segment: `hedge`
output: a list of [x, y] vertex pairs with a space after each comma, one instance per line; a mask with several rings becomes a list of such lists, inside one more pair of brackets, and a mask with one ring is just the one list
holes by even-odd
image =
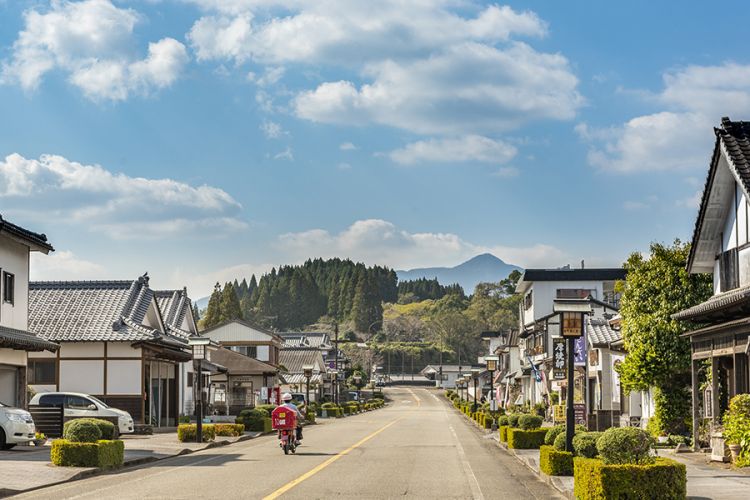
[[552, 476], [569, 476], [573, 475], [573, 453], [569, 452], [556, 450], [553, 446], [543, 444], [540, 448], [540, 457], [539, 462], [540, 470], [546, 474]]
[[71, 442], [83, 442], [94, 443], [102, 439], [102, 433], [97, 424], [93, 422], [93, 419], [76, 419], [65, 423], [62, 438]]
[[544, 442], [544, 438], [548, 429], [523, 430], [516, 428], [508, 428], [507, 435], [508, 447], [516, 449], [539, 449]]
[[[179, 424], [177, 430], [177, 437], [180, 442], [194, 442], [197, 438], [197, 424]], [[215, 424], [202, 424], [202, 438], [203, 442], [213, 441], [215, 439], [216, 431]]]
[[95, 467], [107, 469], [117, 467], [122, 465], [124, 460], [124, 442], [120, 440], [113, 441], [109, 440], [100, 440], [94, 443], [88, 442], [73, 442], [63, 439], [53, 440], [51, 452], [51, 459], [52, 463], [58, 466]]
[[214, 424], [216, 436], [229, 436], [234, 437], [241, 436], [244, 432], [245, 425], [241, 423], [232, 424], [228, 423], [218, 423]]
[[[76, 418], [65, 423], [63, 433], [63, 438], [73, 422], [84, 422], [95, 425], [99, 430], [101, 434], [100, 440], [111, 440], [115, 438], [115, 424], [106, 420], [94, 418]], [[75, 439], [70, 439], [71, 441], [75, 441]]]
[[657, 458], [654, 464], [643, 465], [629, 464], [605, 465], [603, 460], [577, 457], [574, 460], [574, 497], [579, 500], [631, 499], [636, 500], [647, 500], [655, 498], [662, 500], [684, 500], [686, 496], [686, 468], [684, 464], [665, 458]]
[[499, 438], [501, 442], [507, 442], [508, 438], [508, 432], [509, 426], [507, 425], [502, 425], [500, 426], [499, 427]]
[[518, 420], [518, 427], [524, 430], [528, 430], [537, 429], [541, 427], [543, 421], [542, 417], [535, 415], [521, 415]]

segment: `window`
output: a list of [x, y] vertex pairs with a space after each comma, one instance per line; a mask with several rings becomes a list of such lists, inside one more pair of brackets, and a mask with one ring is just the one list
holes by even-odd
[[257, 346], [233, 346], [229, 349], [249, 357], [253, 358], [257, 358]]
[[12, 304], [14, 303], [14, 286], [15, 278], [13, 274], [7, 272], [3, 272], [3, 301]]
[[187, 375], [187, 379], [186, 384], [187, 382], [187, 387], [192, 387], [193, 385], [193, 372], [188, 372]]
[[77, 396], [68, 395], [65, 399], [65, 407], [70, 409], [81, 410], [89, 410], [90, 404], [95, 406], [93, 402], [88, 399], [83, 397]]
[[42, 385], [40, 384], [51, 385], [56, 384], [56, 361], [52, 359], [36, 360], [29, 359], [28, 363], [27, 380], [27, 384]]
[[39, 401], [39, 405], [45, 407], [62, 407], [64, 402], [65, 396], [61, 394], [52, 394], [48, 395], [42, 395]]
[[531, 308], [533, 304], [533, 291], [531, 291], [525, 296], [524, 303], [525, 310], [527, 310]]
[[564, 299], [582, 299], [591, 296], [595, 298], [596, 290], [586, 289], [557, 289], [557, 293], [556, 291], [557, 298]]
[[737, 248], [734, 248], [722, 253], [719, 257], [720, 271], [720, 278], [721, 292], [725, 292], [737, 288], [739, 285], [738, 260], [738, 253]]

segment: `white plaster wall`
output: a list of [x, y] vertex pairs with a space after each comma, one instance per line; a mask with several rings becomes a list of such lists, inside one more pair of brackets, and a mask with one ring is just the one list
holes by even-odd
[[30, 386], [35, 393], [51, 392], [55, 392], [58, 390], [57, 389], [56, 385], [30, 385]]
[[62, 342], [60, 350], [60, 358], [73, 357], [104, 357], [104, 342]]
[[116, 357], [128, 357], [141, 358], [141, 348], [133, 348], [130, 343], [126, 342], [107, 342], [107, 358]]
[[27, 355], [26, 351], [9, 349], [4, 348], [0, 348], [0, 364], [4, 364], [18, 366], [27, 366]]
[[265, 361], [266, 362], [270, 360], [269, 346], [257, 346], [257, 359], [261, 361]]
[[55, 352], [45, 351], [42, 351], [38, 352], [29, 352], [28, 355], [29, 358], [56, 358], [57, 354]]
[[[746, 248], [738, 252], [739, 268], [739, 272], [740, 286], [750, 284], [750, 248]], [[715, 285], [716, 283], [716, 276], [720, 273], [716, 272], [714, 277]]]
[[714, 295], [719, 294], [721, 289], [720, 268], [719, 259], [716, 259], [714, 263], [713, 277]]
[[207, 337], [218, 342], [241, 342], [245, 341], [272, 342], [272, 336], [254, 329], [240, 323], [230, 323], [204, 334]]
[[[731, 189], [730, 191], [731, 199], [729, 209], [724, 224], [722, 248], [725, 251], [736, 247], [736, 238], [737, 234], [736, 230], [737, 214], [734, 195], [731, 195]], [[737, 189], [736, 182], [735, 183], [735, 190]]]
[[7, 271], [15, 276], [14, 299], [14, 304], [6, 303], [0, 295], [0, 325], [22, 330], [26, 330], [28, 326], [28, 292], [29, 270], [29, 247], [7, 237], [3, 236], [0, 239], [0, 267], [3, 271]]
[[141, 369], [141, 360], [107, 360], [107, 395], [137, 395], [141, 394], [141, 386], [142, 382]]
[[104, 362], [101, 360], [63, 360], [60, 361], [60, 374], [59, 385], [61, 391], [74, 392], [79, 392], [97, 395], [103, 394], [104, 390], [103, 384], [104, 380]]

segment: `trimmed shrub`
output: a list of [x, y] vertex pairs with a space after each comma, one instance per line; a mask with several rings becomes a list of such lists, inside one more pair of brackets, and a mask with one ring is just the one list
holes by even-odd
[[568, 451], [570, 450], [566, 450], [566, 434], [563, 429], [563, 432], [560, 432], [555, 438], [553, 445], [554, 448], [559, 451]]
[[97, 426], [101, 433], [101, 440], [111, 440], [115, 438], [115, 424], [109, 421], [101, 419], [93, 418], [82, 418], [80, 419], [71, 420], [69, 423], [75, 421], [86, 421], [91, 423]]
[[564, 433], [565, 429], [565, 425], [557, 425], [548, 429], [545, 439], [544, 444], [547, 445], [554, 445], [556, 437], [561, 433]]
[[484, 429], [491, 429], [494, 418], [492, 415], [488, 414], [484, 414], [484, 416], [483, 425]]
[[543, 421], [542, 417], [535, 415], [521, 415], [518, 420], [518, 425], [520, 429], [527, 430], [536, 429], [540, 428]]
[[[197, 438], [197, 424], [180, 424], [177, 429], [177, 437], [180, 442], [194, 442]], [[202, 441], [205, 442], [214, 441], [216, 433], [215, 424], [202, 424]]]
[[216, 436], [227, 436], [234, 437], [241, 436], [244, 432], [244, 424], [240, 423], [233, 424], [225, 423], [218, 423], [214, 424]]
[[238, 424], [244, 424], [244, 428], [249, 431], [258, 432], [270, 432], [269, 425], [266, 424], [266, 420], [271, 421], [265, 410], [257, 408], [254, 409], [246, 410], [242, 411], [235, 421]]
[[498, 423], [498, 426], [508, 426], [509, 424], [509, 419], [507, 415], [502, 415], [497, 419]]
[[[316, 421], [316, 416], [315, 412], [311, 410], [311, 411], [306, 412], [306, 416], [305, 420], [310, 423], [315, 423]], [[366, 407], [367, 409], [367, 404]]]
[[88, 443], [94, 443], [102, 438], [102, 433], [98, 425], [93, 420], [95, 419], [76, 419], [68, 422], [64, 425], [63, 438], [64, 439], [71, 442]]
[[577, 457], [574, 460], [574, 497], [579, 500], [629, 499], [646, 500], [657, 498], [661, 500], [684, 500], [686, 496], [686, 465], [664, 458], [657, 458], [653, 464], [630, 464], [608, 465], [601, 460]]
[[524, 430], [516, 428], [509, 428], [507, 438], [509, 448], [518, 449], [539, 449], [542, 444], [543, 444], [546, 433], [545, 429]]
[[501, 442], [506, 442], [508, 441], [508, 437], [507, 437], [509, 426], [507, 425], [503, 425], [499, 427], [499, 438]]
[[509, 424], [508, 424], [510, 427], [517, 428], [518, 426], [519, 419], [521, 415], [522, 414], [509, 414], [508, 416]]
[[597, 441], [603, 434], [603, 432], [582, 432], [575, 435], [572, 442], [575, 455], [587, 458], [594, 458], [598, 456]]
[[65, 439], [58, 439], [52, 442], [51, 455], [50, 453], [52, 463], [58, 466], [93, 467], [97, 467], [107, 469], [117, 467], [123, 465], [124, 455], [124, 443], [120, 440], [113, 441], [109, 440], [100, 440], [96, 442], [72, 442]]
[[552, 476], [569, 476], [573, 475], [573, 453], [565, 451], [556, 450], [553, 446], [545, 445], [540, 447], [540, 457], [539, 462], [540, 470], [546, 474]]
[[653, 463], [654, 458], [650, 453], [654, 445], [653, 438], [646, 432], [638, 428], [630, 427], [625, 427], [621, 428], [610, 428], [601, 435], [597, 441], [597, 449], [600, 457], [605, 464], [648, 464]]

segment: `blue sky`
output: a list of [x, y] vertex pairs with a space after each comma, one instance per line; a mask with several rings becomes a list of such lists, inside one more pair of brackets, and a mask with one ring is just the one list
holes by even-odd
[[129, 2], [0, 1], [0, 212], [8, 219], [47, 234], [58, 251], [33, 261], [32, 276], [38, 279], [129, 278], [148, 270], [157, 287], [188, 287], [196, 298], [206, 294], [214, 281], [263, 272], [275, 265], [334, 255], [401, 268], [456, 264], [486, 250], [518, 266], [553, 267], [586, 260], [589, 265], [619, 265], [630, 251], [647, 249], [649, 242], [690, 237], [713, 143], [712, 129], [725, 114], [737, 120], [750, 118], [750, 64], [741, 40], [750, 6], [740, 0], [725, 2], [720, 9], [705, 2], [589, 2], [585, 1], [489, 3], [465, 1], [146, 0]]

